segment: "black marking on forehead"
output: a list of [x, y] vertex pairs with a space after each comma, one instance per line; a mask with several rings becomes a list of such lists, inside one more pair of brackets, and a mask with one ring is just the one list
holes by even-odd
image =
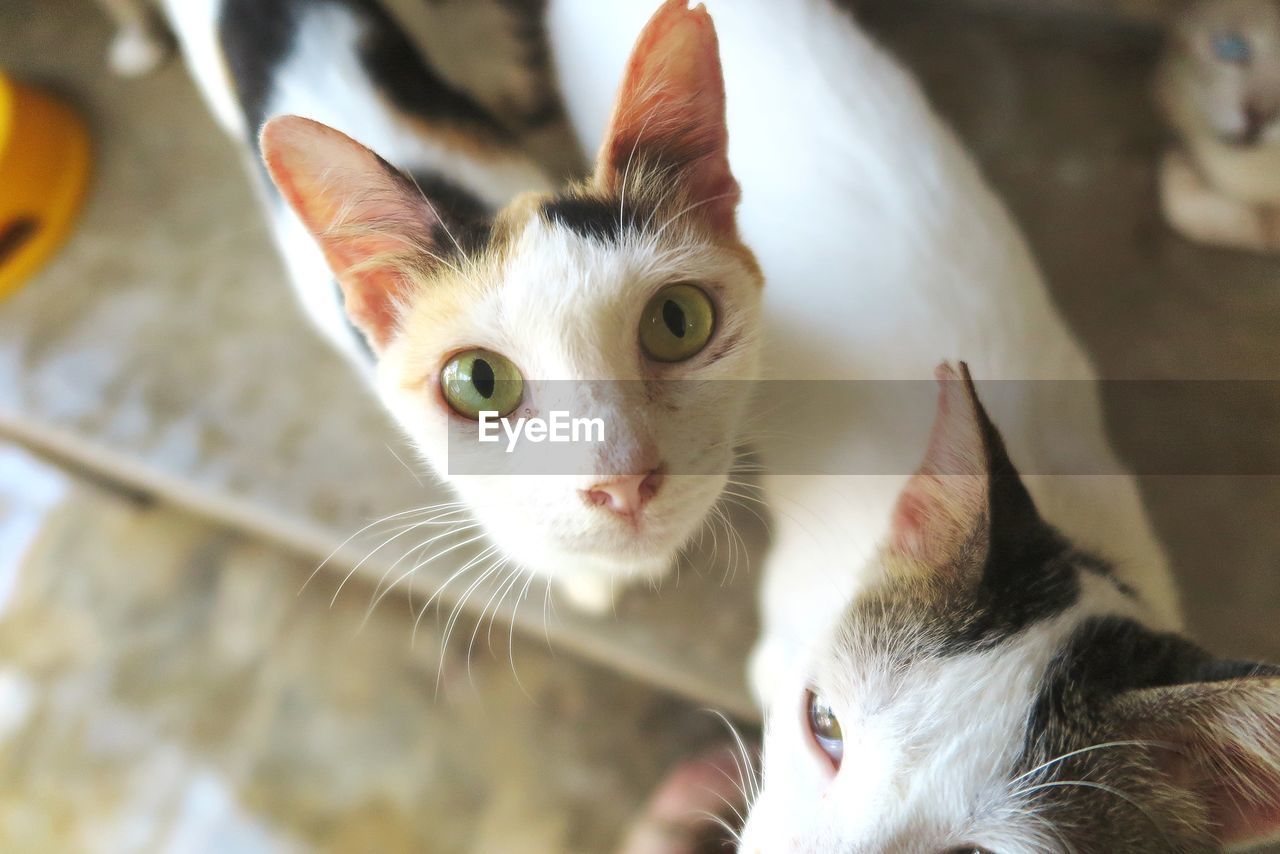
[[604, 242], [620, 240], [625, 232], [641, 230], [643, 221], [636, 204], [627, 199], [625, 206], [620, 199], [608, 199], [566, 196], [545, 203], [541, 208], [541, 214], [550, 223], [562, 226], [583, 237]]

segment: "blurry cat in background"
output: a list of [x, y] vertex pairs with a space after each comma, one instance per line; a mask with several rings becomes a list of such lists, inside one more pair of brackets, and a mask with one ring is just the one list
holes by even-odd
[[1280, 3], [1275, 0], [1203, 0], [1187, 9], [1174, 24], [1157, 75], [1157, 101], [1180, 141], [1165, 155], [1160, 175], [1161, 199], [1166, 218], [1177, 230], [1193, 240], [1228, 247], [1267, 252], [1280, 251]]
[[[663, 575], [719, 499], [732, 463], [751, 385], [757, 374], [761, 277], [752, 255], [738, 239], [735, 214], [740, 192], [728, 168], [723, 86], [713, 30], [704, 12], [652, 30], [636, 47], [592, 176], [563, 190], [525, 151], [547, 110], [523, 108], [548, 97], [535, 86], [503, 107], [502, 85], [475, 93], [461, 83], [496, 78], [511, 90], [510, 78], [465, 66], [452, 77], [436, 60], [442, 42], [500, 64], [501, 44], [477, 52], [459, 25], [469, 15], [504, 15], [518, 4], [469, 0], [419, 4], [422, 15], [451, 13], [420, 51], [399, 21], [375, 0], [166, 0], [165, 9], [194, 75], [219, 122], [237, 139], [260, 150], [275, 187], [265, 183], [270, 220], [301, 301], [319, 328], [363, 371], [421, 453], [463, 500], [458, 525], [479, 524], [494, 544], [492, 565], [508, 559], [558, 582], [573, 602], [594, 611], [608, 610], [615, 586]], [[473, 442], [480, 411], [543, 419], [553, 408], [588, 413], [608, 424], [608, 440], [590, 451], [580, 474], [506, 474], [501, 447], [492, 475], [450, 473], [450, 441]], [[517, 84], [529, 76], [514, 63]]]
[[942, 366], [936, 419], [925, 460], [901, 493], [884, 546], [860, 571], [869, 579], [804, 665], [789, 675], [788, 691], [767, 710], [763, 777], [741, 836], [741, 852], [918, 852], [924, 854], [1027, 854], [1086, 852], [1213, 852], [1280, 836], [1280, 667], [1218, 660], [1178, 633], [1171, 633], [1105, 556], [1082, 550], [1039, 513], [962, 364], [959, 371]]

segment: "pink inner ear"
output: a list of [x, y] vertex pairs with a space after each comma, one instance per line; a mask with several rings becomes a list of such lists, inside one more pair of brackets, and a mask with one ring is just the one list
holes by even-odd
[[261, 135], [261, 147], [268, 170], [280, 192], [315, 239], [345, 293], [347, 315], [379, 351], [394, 337], [409, 285], [401, 264], [406, 258], [430, 252], [434, 227], [440, 221], [428, 202], [376, 154], [340, 132], [305, 118], [287, 116], [269, 120]]
[[[1209, 779], [1210, 789], [1205, 795], [1213, 823], [1219, 828], [1220, 840], [1223, 844], [1242, 845], [1280, 838], [1280, 777], [1275, 768], [1263, 767], [1256, 757], [1251, 757], [1237, 746], [1228, 745], [1223, 748], [1227, 755], [1213, 766], [1200, 769], [1201, 777]], [[1236, 790], [1232, 782], [1216, 778], [1222, 767], [1234, 768], [1233, 776], [1245, 778], [1254, 790], [1250, 796]], [[1276, 734], [1274, 741], [1280, 744], [1280, 734]]]
[[985, 517], [988, 499], [988, 476], [982, 412], [966, 367], [962, 364], [960, 373], [945, 363], [936, 372], [939, 388], [934, 425], [923, 462], [904, 488], [893, 513], [890, 546], [898, 552], [929, 563], [943, 563]]
[[669, 0], [659, 8], [640, 35], [633, 50], [597, 166], [597, 182], [614, 191], [621, 191], [629, 170], [639, 166], [675, 168], [691, 202], [698, 206], [693, 212], [717, 231], [728, 233], [735, 231], [734, 213], [741, 193], [728, 165], [723, 79], [714, 24], [703, 6], [687, 9], [687, 0]]

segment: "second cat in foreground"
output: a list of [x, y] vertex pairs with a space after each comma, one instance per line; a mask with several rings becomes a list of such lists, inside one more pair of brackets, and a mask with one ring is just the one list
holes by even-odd
[[1130, 586], [1106, 554], [1084, 550], [1040, 513], [963, 365], [940, 368], [936, 419], [923, 462], [899, 495], [882, 545], [871, 558], [846, 563], [865, 579], [807, 661], [788, 674], [767, 714], [763, 777], [753, 794], [739, 849], [744, 852], [905, 852], [931, 854], [1205, 853], [1254, 844], [1280, 836], [1280, 667], [1216, 659], [1182, 635], [1161, 630], [1162, 617]]

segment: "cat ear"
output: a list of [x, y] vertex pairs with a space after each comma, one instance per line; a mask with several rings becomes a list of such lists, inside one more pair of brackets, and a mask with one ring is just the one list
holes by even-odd
[[736, 234], [735, 213], [741, 192], [729, 168], [724, 86], [715, 28], [704, 6], [688, 9], [686, 0], [667, 0], [647, 23], [632, 51], [596, 167], [596, 183], [608, 191], [621, 194], [627, 181], [641, 175], [683, 188], [690, 216], [697, 216], [719, 234]]
[[1220, 844], [1226, 847], [1246, 846], [1280, 838], [1280, 668], [1222, 662], [1215, 665], [1215, 681], [1131, 691], [1117, 697], [1111, 714], [1120, 720], [1120, 737], [1154, 741], [1173, 749], [1156, 753], [1162, 768], [1178, 786], [1194, 791], [1207, 807]]
[[1015, 540], [1029, 526], [1043, 527], [1032, 501], [1007, 454], [1002, 439], [983, 408], [966, 364], [961, 362], [958, 371], [947, 363], [938, 367], [935, 374], [939, 387], [936, 414], [925, 458], [900, 495], [892, 517], [890, 550], [912, 561], [934, 569], [981, 563], [1000, 543], [994, 538]]
[[278, 189], [319, 245], [344, 294], [347, 314], [377, 352], [382, 350], [394, 336], [412, 284], [404, 271], [434, 258], [435, 236], [443, 225], [435, 210], [408, 178], [364, 146], [330, 127], [294, 115], [270, 119], [261, 131], [260, 146], [267, 170]]

